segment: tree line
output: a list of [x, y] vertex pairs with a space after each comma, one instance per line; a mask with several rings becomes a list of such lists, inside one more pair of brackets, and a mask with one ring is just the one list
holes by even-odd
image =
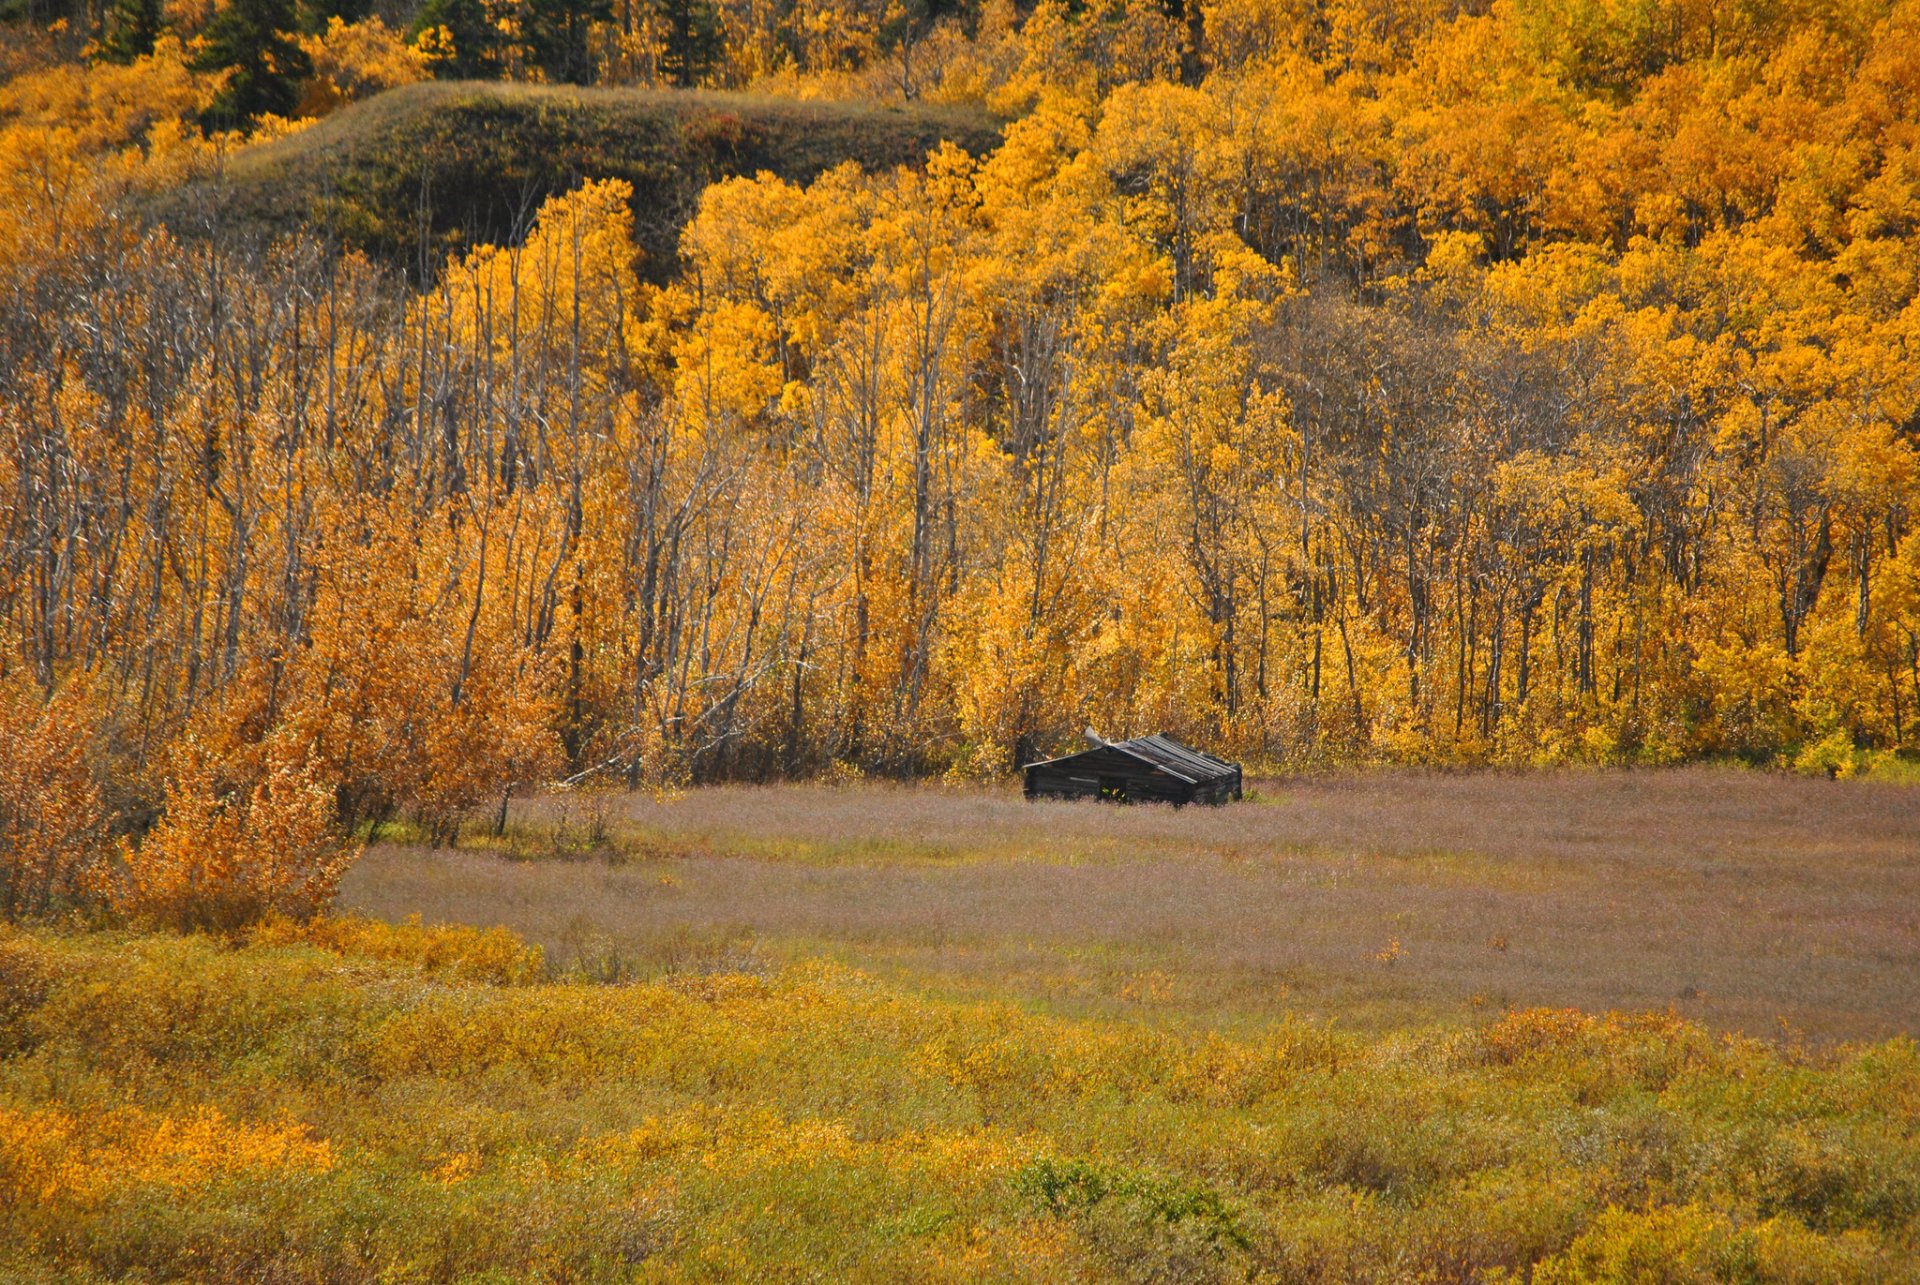
[[[523, 235], [410, 277], [301, 237], [259, 246], [144, 225], [137, 193], [217, 170], [223, 144], [182, 130], [225, 85], [194, 75], [187, 50], [13, 81], [2, 102], [12, 250], [0, 249], [0, 660], [13, 773], [74, 818], [6, 804], [12, 843], [98, 849], [105, 815], [128, 860], [170, 861], [129, 904], [201, 878], [195, 835], [311, 853], [286, 887], [333, 868], [322, 833], [410, 814], [436, 834], [538, 782], [650, 783], [852, 772], [998, 774], [1094, 724], [1114, 735], [1165, 729], [1260, 763], [1648, 761], [1726, 754], [1844, 773], [1889, 763], [1920, 741], [1920, 536], [1916, 532], [1920, 13], [1911, 3], [1810, 10], [1669, 4], [1658, 23], [1519, 3], [1476, 13], [1234, 3], [1205, 9], [1199, 73], [1188, 14], [1047, 7], [972, 38], [944, 72], [1018, 112], [989, 156], [940, 149], [915, 168], [715, 184], [683, 231], [678, 276], [655, 286], [636, 272], [628, 189], [599, 181], [547, 203]], [[12, 877], [15, 901], [55, 899], [51, 874]]]

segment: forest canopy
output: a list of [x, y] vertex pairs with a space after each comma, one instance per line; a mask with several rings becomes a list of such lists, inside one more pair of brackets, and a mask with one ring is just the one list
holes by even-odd
[[[511, 790], [553, 780], [651, 782], [842, 772], [997, 774], [1094, 724], [1113, 736], [1162, 729], [1257, 762], [1659, 762], [1722, 755], [1850, 774], [1920, 750], [1920, 303], [1920, 5], [1911, 0], [1079, 3], [433, 0], [416, 12], [254, 1], [16, 4], [0, 60], [0, 774], [41, 784], [0, 804], [0, 825], [38, 853], [2, 892], [13, 906], [78, 896], [110, 827], [171, 871], [126, 905], [160, 904], [195, 825], [307, 852], [268, 899], [307, 905], [332, 867], [322, 831], [406, 812], [441, 832]], [[218, 195], [226, 158], [367, 94], [432, 75], [747, 89], [760, 94], [977, 104], [1005, 121], [1001, 144], [978, 155], [947, 145], [909, 166], [715, 181], [687, 214], [670, 273], [640, 271], [630, 186], [587, 173], [511, 238], [397, 269], [310, 235], [232, 235]], [[153, 198], [191, 183], [210, 195], [162, 223]]]

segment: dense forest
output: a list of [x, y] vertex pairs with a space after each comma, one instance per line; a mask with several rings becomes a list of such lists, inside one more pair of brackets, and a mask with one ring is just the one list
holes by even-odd
[[[828, 773], [996, 775], [1094, 725], [1111, 735], [1166, 729], [1255, 762], [1652, 762], [1725, 755], [1841, 773], [1887, 769], [1920, 746], [1920, 5], [1910, 0], [1042, 1], [1031, 8], [800, 0], [431, 0], [418, 12], [308, 9], [286, 0], [13, 0], [0, 61], [0, 843], [20, 853], [0, 896], [14, 914], [80, 894], [110, 847], [136, 875], [112, 892], [161, 914], [209, 858], [271, 865], [270, 899], [323, 883], [339, 829], [406, 814], [438, 833], [536, 783], [650, 783]], [[762, 95], [976, 105], [1003, 123], [997, 147], [939, 146], [921, 164], [713, 182], [680, 233], [676, 263], [642, 262], [629, 183], [586, 173], [498, 244], [428, 243], [406, 264], [344, 248], [332, 234], [240, 235], [221, 205], [225, 168], [352, 100], [435, 75], [746, 90]]]

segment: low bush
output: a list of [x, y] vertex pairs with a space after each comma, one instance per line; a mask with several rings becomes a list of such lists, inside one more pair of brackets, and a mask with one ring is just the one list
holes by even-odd
[[0, 920], [34, 918], [84, 903], [107, 845], [107, 810], [102, 806], [99, 759], [103, 731], [98, 710], [84, 679], [67, 682], [49, 697], [20, 671], [0, 680]]
[[830, 965], [597, 986], [532, 980], [533, 958], [503, 935], [319, 918], [268, 922], [245, 938], [22, 931], [0, 935], [0, 983], [11, 1041], [0, 1053], [0, 1279], [391, 1280], [890, 1280], [1846, 1282], [1907, 1280], [1920, 1246], [1912, 1182], [1920, 1136], [1920, 1052], [1907, 1040], [1813, 1054], [1718, 1037], [1672, 1019], [1516, 1014], [1477, 1030], [1371, 1038], [1284, 1026], [1227, 1037], [933, 999]]
[[350, 915], [319, 917], [302, 921], [275, 915], [254, 929], [250, 939], [258, 945], [312, 945], [345, 956], [414, 966], [427, 973], [499, 985], [524, 985], [540, 980], [545, 974], [544, 952], [505, 928], [478, 929], [462, 925], [424, 925], [416, 915], [397, 925]]
[[55, 973], [48, 956], [35, 940], [0, 925], [0, 1059], [25, 1050], [32, 1042], [28, 1019], [46, 1000]]
[[1814, 1285], [1818, 1282], [1879, 1278], [1894, 1265], [1866, 1238], [1824, 1239], [1788, 1217], [1749, 1222], [1704, 1205], [1690, 1204], [1635, 1210], [1609, 1208], [1564, 1252], [1539, 1265], [1532, 1277], [1533, 1285], [1598, 1285], [1616, 1282], [1659, 1282], [1663, 1285], [1716, 1285], [1723, 1282], [1741, 1282], [1753, 1285]]
[[114, 910], [133, 923], [186, 931], [201, 930], [233, 934], [270, 916], [309, 919], [330, 902], [339, 879], [358, 852], [338, 832], [332, 793], [291, 743], [269, 743], [255, 781], [225, 779], [222, 758], [191, 739], [178, 748], [161, 819], [140, 842], [124, 844], [121, 865], [109, 897]]

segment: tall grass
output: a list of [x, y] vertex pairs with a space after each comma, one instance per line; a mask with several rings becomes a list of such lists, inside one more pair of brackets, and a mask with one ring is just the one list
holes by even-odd
[[801, 786], [699, 790], [681, 796], [517, 801], [501, 848], [438, 854], [402, 846], [373, 849], [345, 884], [347, 904], [381, 917], [509, 924], [540, 943], [561, 968], [579, 953], [619, 957], [621, 976], [651, 977], [750, 941], [761, 959], [795, 961], [826, 955], [899, 983], [963, 998], [1012, 998], [1059, 1012], [1217, 1025], [1255, 1024], [1301, 1011], [1367, 1030], [1475, 1018], [1511, 1005], [1675, 1010], [1715, 1027], [1775, 1037], [1876, 1038], [1915, 1030], [1920, 1005], [1920, 809], [1910, 788], [1709, 768], [1666, 772], [1355, 776], [1259, 784], [1259, 801], [1221, 809], [1116, 808], [1092, 804], [1026, 804], [1009, 790]]

